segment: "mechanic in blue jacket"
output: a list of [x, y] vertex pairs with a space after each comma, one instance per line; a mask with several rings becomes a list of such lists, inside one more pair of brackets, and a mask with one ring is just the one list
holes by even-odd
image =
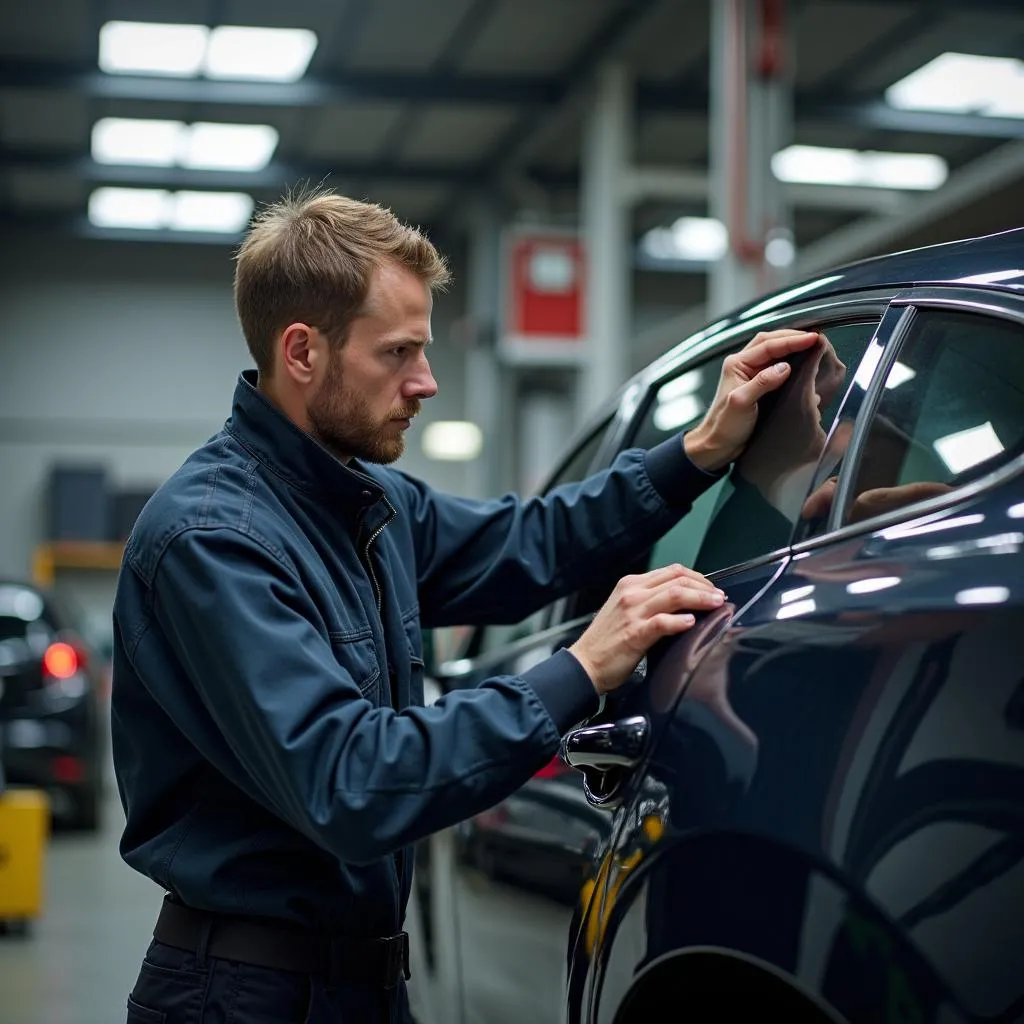
[[257, 370], [240, 375], [228, 422], [163, 485], [141, 514], [126, 549], [116, 597], [112, 719], [115, 770], [127, 821], [120, 846], [124, 859], [168, 893], [128, 1005], [128, 1021], [171, 1024], [407, 1021], [407, 939], [402, 930], [413, 865], [410, 843], [503, 800], [553, 756], [563, 733], [597, 709], [599, 696], [624, 682], [653, 641], [691, 627], [694, 614], [720, 605], [721, 595], [705, 578], [679, 565], [623, 579], [577, 643], [519, 676], [497, 677], [424, 708], [421, 627], [514, 621], [587, 583], [597, 566], [638, 555], [670, 528], [743, 446], [754, 424], [757, 399], [786, 380], [777, 360], [814, 342], [817, 335], [786, 331], [760, 336], [727, 363], [713, 407], [699, 427], [652, 450], [626, 452], [605, 472], [537, 499], [470, 500], [446, 496], [386, 465], [400, 457], [409, 423], [437, 389], [427, 361], [433, 290], [446, 284], [449, 272], [431, 242], [380, 208], [319, 190], [280, 201], [260, 214], [236, 256], [235, 306]]

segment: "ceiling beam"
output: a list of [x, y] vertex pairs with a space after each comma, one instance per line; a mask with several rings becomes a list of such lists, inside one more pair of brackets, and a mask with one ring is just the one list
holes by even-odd
[[[304, 108], [359, 101], [413, 104], [442, 104], [515, 106], [529, 110], [495, 149], [490, 165], [498, 166], [519, 149], [529, 153], [529, 140], [555, 118], [562, 103], [578, 88], [580, 75], [586, 76], [605, 51], [594, 45], [566, 76], [559, 78], [518, 75], [462, 75], [445, 68], [425, 73], [352, 73], [331, 78], [309, 77], [294, 83], [242, 82], [132, 75], [109, 75], [89, 67], [34, 60], [0, 60], [0, 89], [67, 90], [94, 99], [141, 103], [206, 104], [233, 106]], [[1007, 139], [1024, 138], [1024, 118], [990, 117], [975, 114], [898, 110], [877, 99], [835, 99], [835, 92], [798, 92], [794, 98], [794, 118], [799, 122], [829, 122], [879, 130]], [[639, 82], [635, 88], [638, 114], [687, 114], [707, 116], [707, 92], [688, 83]], [[644, 9], [637, 1], [628, 18], [633, 19]]]

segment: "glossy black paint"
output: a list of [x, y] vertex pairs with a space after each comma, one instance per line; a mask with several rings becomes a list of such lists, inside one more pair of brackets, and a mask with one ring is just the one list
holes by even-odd
[[[844, 529], [833, 515], [822, 538], [795, 534], [791, 546], [714, 576], [729, 600], [686, 635], [649, 652], [645, 678], [627, 685], [587, 725], [603, 726], [639, 716], [649, 724], [641, 764], [608, 769], [602, 783], [615, 799], [587, 799], [581, 774], [536, 779], [455, 837], [434, 837], [454, 917], [450, 937], [429, 977], [447, 992], [436, 1021], [634, 1024], [663, 1018], [665, 1008], [726, 1020], [751, 1018], [769, 1008], [791, 1021], [932, 1022], [1024, 1021], [1024, 476], [1019, 459], [996, 479]], [[894, 300], [875, 337], [878, 346], [898, 341], [906, 303], [967, 300], [1024, 324], [1024, 229], [857, 264], [751, 305], [714, 326], [733, 340], [738, 326], [820, 322], [853, 300], [880, 313]], [[463, 685], [550, 653], [585, 627], [570, 603], [553, 615], [549, 630], [469, 664]], [[626, 386], [600, 464], [613, 458], [661, 370], [696, 350], [699, 334]], [[881, 389], [881, 379], [846, 399], [851, 422]]]

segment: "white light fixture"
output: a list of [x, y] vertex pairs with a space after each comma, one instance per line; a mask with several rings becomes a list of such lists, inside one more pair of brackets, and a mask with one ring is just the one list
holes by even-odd
[[181, 166], [194, 169], [258, 171], [268, 164], [276, 148], [279, 138], [277, 130], [269, 125], [227, 124], [203, 122], [187, 125], [182, 122], [146, 119], [105, 118], [95, 124], [92, 134], [92, 156], [97, 162], [108, 164], [165, 166]]
[[253, 203], [252, 197], [244, 193], [202, 192], [172, 192], [156, 189], [101, 187], [92, 192], [88, 205], [89, 222], [98, 227], [226, 233], [237, 233], [243, 229], [252, 213]]
[[210, 78], [294, 82], [304, 75], [317, 45], [317, 35], [308, 29], [284, 29], [242, 26], [220, 26], [214, 29], [201, 25], [112, 21], [101, 26], [99, 42], [99, 67], [105, 72], [115, 74], [148, 74], [193, 77], [204, 75]]
[[102, 164], [122, 164], [160, 166], [172, 166], [178, 158], [185, 125], [179, 121], [168, 120], [112, 118], [98, 120], [93, 127], [91, 138], [91, 151], [93, 159]]
[[954, 433], [938, 439], [934, 443], [935, 449], [952, 473], [960, 473], [993, 457], [1004, 451], [1005, 447], [999, 439], [990, 421], [981, 425]]
[[911, 190], [932, 190], [943, 184], [948, 176], [948, 166], [940, 156], [923, 153], [895, 153], [796, 145], [792, 145], [775, 153], [771, 160], [772, 171], [778, 180], [788, 182], [872, 187]]
[[980, 114], [988, 116], [1024, 117], [1024, 61], [1015, 58], [986, 56], [953, 52], [945, 52], [889, 87], [885, 93], [887, 103], [896, 108]]
[[111, 21], [101, 27], [99, 35], [99, 68], [108, 73], [138, 73], [179, 76], [194, 76], [198, 74], [207, 48], [209, 29], [205, 26], [189, 24], [170, 24]]
[[254, 204], [252, 197], [245, 193], [188, 191], [182, 191], [175, 194], [167, 225], [171, 230], [226, 233], [236, 233], [242, 231], [251, 216]]
[[810, 596], [815, 590], [815, 585], [808, 585], [796, 588], [781, 593], [779, 599], [781, 604], [788, 604], [792, 602], [801, 600]]
[[482, 431], [476, 424], [468, 421], [437, 421], [425, 426], [422, 442], [424, 453], [430, 458], [443, 461], [468, 461], [477, 457], [482, 449], [483, 439]]
[[700, 262], [710, 262], [719, 259], [725, 254], [728, 244], [728, 233], [723, 223], [715, 218], [683, 217], [676, 220], [670, 227], [654, 228], [645, 234], [641, 242], [641, 250], [655, 260], [686, 260]]
[[197, 169], [216, 169], [246, 171], [257, 171], [263, 169], [269, 162], [277, 146], [279, 137], [277, 130], [269, 125], [251, 124], [226, 124], [199, 122], [192, 125], [184, 134], [183, 147], [179, 161], [182, 166]]
[[236, 26], [220, 26], [212, 30], [203, 66], [204, 73], [210, 78], [223, 79], [242, 79], [284, 82], [295, 82], [303, 76], [316, 48], [317, 38], [315, 33], [306, 29], [284, 29]]
[[857, 580], [848, 584], [846, 588], [847, 592], [852, 595], [859, 595], [873, 593], [900, 585], [901, 577], [890, 576], [892, 577], [876, 577]]
[[1017, 504], [1010, 506], [1007, 511], [1008, 518], [1020, 519], [1024, 518], [1024, 503], [1017, 503]]
[[676, 397], [658, 404], [653, 415], [653, 422], [655, 427], [664, 432], [674, 431], [699, 417], [704, 411], [705, 407], [699, 396], [692, 394], [681, 394]]
[[861, 389], [866, 390], [870, 385], [884, 350], [882, 345], [876, 341], [872, 340], [855, 374], [854, 381]]
[[170, 194], [167, 190], [103, 187], [97, 189], [91, 194], [88, 205], [88, 219], [96, 227], [113, 228], [156, 229], [165, 227], [169, 210]]
[[1002, 586], [985, 586], [983, 587], [970, 588], [959, 591], [955, 596], [956, 603], [962, 605], [996, 604], [1008, 601], [1010, 597], [1010, 590]]
[[911, 380], [916, 376], [916, 372], [909, 367], [897, 360], [893, 363], [885, 382], [885, 388], [891, 390]]

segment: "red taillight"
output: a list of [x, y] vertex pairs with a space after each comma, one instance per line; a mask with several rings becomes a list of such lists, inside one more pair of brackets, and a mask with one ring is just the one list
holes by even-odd
[[66, 784], [81, 783], [85, 778], [85, 767], [79, 758], [68, 755], [61, 755], [54, 758], [51, 764], [51, 769], [54, 781]]
[[60, 680], [68, 679], [77, 673], [80, 667], [80, 658], [75, 648], [65, 642], [55, 642], [50, 645], [45, 652], [43, 659], [43, 665], [46, 672], [50, 677]]

